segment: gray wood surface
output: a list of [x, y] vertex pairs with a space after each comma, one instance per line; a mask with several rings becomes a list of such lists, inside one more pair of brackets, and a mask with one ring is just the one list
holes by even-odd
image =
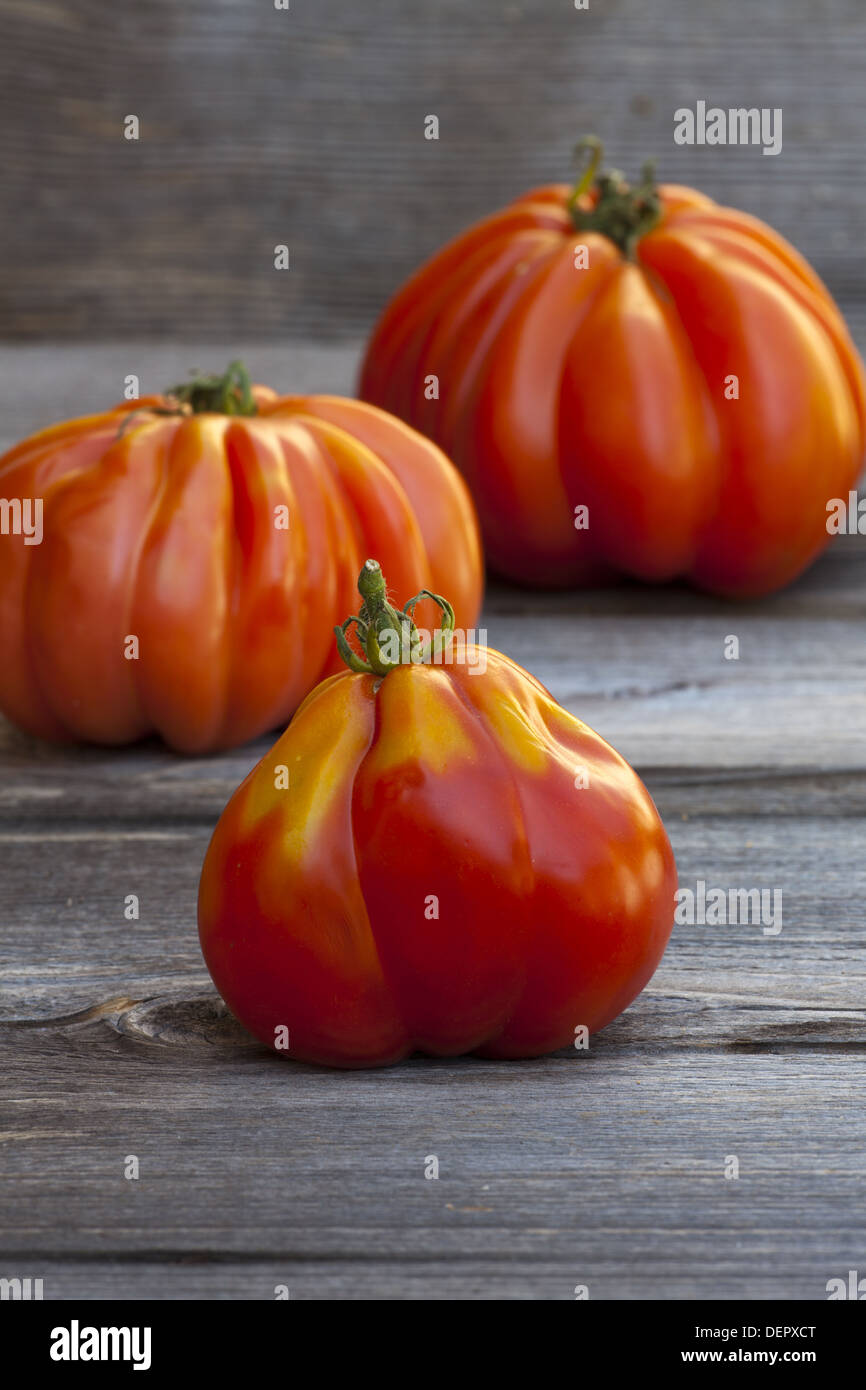
[[[772, 938], [755, 926], [677, 926], [662, 965], [642, 997], [589, 1048], [522, 1064], [416, 1059], [389, 1071], [343, 1074], [282, 1062], [243, 1034], [211, 988], [196, 942], [195, 899], [200, 862], [214, 821], [235, 785], [268, 745], [267, 739], [218, 757], [182, 760], [153, 743], [118, 752], [50, 748], [3, 726], [0, 750], [0, 1277], [43, 1277], [46, 1297], [268, 1299], [284, 1283], [296, 1299], [569, 1299], [585, 1283], [592, 1299], [824, 1298], [828, 1279], [866, 1268], [866, 945], [863, 816], [866, 805], [866, 544], [859, 538], [837, 542], [806, 577], [777, 597], [735, 608], [676, 588], [536, 596], [497, 586], [487, 596], [488, 639], [534, 670], [560, 700], [610, 739], [639, 768], [666, 819], [684, 884], [782, 888], [784, 928]], [[125, 348], [0, 351], [4, 443], [51, 418], [59, 401], [108, 405], [129, 362], [148, 386], [226, 355], [221, 346], [160, 349], [132, 344]], [[351, 382], [356, 350], [250, 348], [251, 366], [278, 387], [341, 389]], [[140, 921], [123, 920], [125, 894], [141, 895]], [[740, 661], [721, 659], [726, 634], [740, 636]], [[440, 1179], [424, 1180], [427, 1155], [440, 1158]], [[140, 1179], [124, 1179], [124, 1160], [137, 1155]], [[726, 1156], [739, 1157], [740, 1178], [724, 1178]]]
[[[534, 184], [570, 177], [573, 144], [589, 130], [604, 138], [614, 163], [632, 172], [653, 155], [661, 173], [765, 217], [793, 240], [849, 305], [865, 302], [861, 236], [866, 207], [862, 168], [863, 0], [595, 0], [582, 12], [569, 0], [292, 0], [289, 11], [276, 11], [271, 0], [137, 0], [136, 4], [94, 0], [0, 0], [0, 139], [6, 214], [0, 221], [0, 325], [7, 338], [99, 338], [111, 336], [347, 337], [365, 330], [395, 286], [448, 236]], [[768, 159], [755, 147], [675, 146], [673, 112], [699, 100], [722, 107], [778, 108], [783, 112], [783, 152]], [[276, 244], [290, 247], [291, 270], [272, 268]], [[424, 139], [425, 116], [439, 116], [440, 140]], [[122, 136], [129, 113], [141, 120], [138, 142]]]

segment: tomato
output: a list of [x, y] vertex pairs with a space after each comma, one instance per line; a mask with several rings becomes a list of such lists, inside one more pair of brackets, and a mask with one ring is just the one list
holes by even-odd
[[0, 710], [23, 729], [43, 737], [123, 744], [156, 730], [172, 747], [189, 754], [231, 746], [283, 724], [307, 693], [337, 664], [328, 632], [351, 603], [357, 570], [371, 546], [386, 559], [395, 583], [440, 586], [448, 578], [462, 623], [474, 624], [480, 606], [482, 567], [476, 519], [464, 482], [436, 446], [375, 407], [331, 396], [279, 397], [265, 387], [252, 387], [238, 363], [222, 377], [199, 378], [166, 397], [153, 397], [45, 430], [0, 458], [0, 496], [43, 505], [41, 544], [14, 533], [0, 536]]
[[[200, 939], [207, 967], [230, 1009], [261, 1041], [294, 1058], [346, 1068], [390, 1064], [417, 1050], [438, 1056], [475, 1052], [494, 1058], [530, 1057], [564, 1047], [616, 1017], [643, 988], [662, 956], [673, 922], [676, 869], [669, 841], [649, 794], [632, 768], [592, 730], [564, 710], [532, 676], [503, 654], [462, 641], [443, 648], [429, 636], [416, 646], [408, 614], [386, 605], [380, 566], [369, 560], [360, 574], [363, 605], [357, 627], [365, 659], [350, 647], [345, 624], [337, 639], [351, 670], [328, 678], [305, 700], [286, 731], [233, 795], [216, 828], [204, 861], [199, 894]], [[448, 629], [453, 609], [439, 598]]]
[[789, 244], [762, 222], [679, 185], [656, 186], [649, 167], [636, 188], [617, 173], [597, 174], [601, 146], [592, 141], [594, 158], [572, 194], [565, 185], [535, 189], [459, 236], [422, 267], [386, 306], [369, 344], [360, 378], [361, 397], [391, 410], [440, 443], [466, 476], [479, 510], [488, 560], [498, 572], [520, 582], [548, 586], [597, 583], [619, 573], [654, 582], [684, 577], [700, 588], [735, 597], [764, 594], [790, 582], [827, 544], [827, 503], [853, 487], [863, 461], [865, 412], [863, 367], [832, 297], [811, 268]]

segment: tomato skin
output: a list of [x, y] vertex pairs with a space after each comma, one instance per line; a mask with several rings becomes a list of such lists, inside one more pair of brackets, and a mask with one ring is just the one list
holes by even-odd
[[[43, 499], [43, 543], [27, 547], [20, 536], [0, 536], [0, 711], [26, 731], [48, 739], [123, 744], [155, 731], [174, 749], [192, 754], [230, 747], [281, 725], [322, 677], [337, 667], [331, 629], [348, 611], [359, 566], [371, 550], [381, 555], [395, 584], [408, 591], [418, 581], [435, 592], [447, 584], [462, 626], [473, 626], [481, 604], [482, 566], [476, 516], [464, 482], [436, 446], [398, 420], [360, 402], [325, 396], [279, 398], [265, 387], [254, 388], [259, 412], [251, 416], [158, 414], [168, 403], [160, 396], [126, 403], [106, 413], [61, 424], [26, 440], [0, 459], [0, 496]], [[288, 507], [288, 530], [274, 525], [275, 507]], [[129, 634], [139, 638], [138, 660], [124, 655]], [[419, 622], [433, 622], [436, 608], [419, 604]]]
[[593, 731], [562, 709], [529, 673], [489, 648], [484, 674], [466, 665], [399, 665], [382, 678], [346, 672], [323, 683], [309, 696], [284, 734], [233, 795], [216, 828], [202, 868], [198, 925], [206, 965], [230, 1009], [264, 1044], [274, 1047], [278, 1027], [288, 1029], [288, 1057], [339, 1067], [386, 1066], [416, 1051], [443, 1056], [474, 1052], [497, 1058], [531, 1057], [565, 1047], [583, 1024], [593, 1033], [619, 1014], [644, 987], [661, 958], [671, 930], [677, 877], [673, 853], [656, 809], [635, 771]]
[[[599, 231], [577, 231], [567, 209], [568, 187], [535, 189], [456, 238], [417, 272], [388, 303], [370, 339], [358, 384], [361, 397], [393, 411], [437, 441], [463, 471], [478, 506], [488, 563], [516, 582], [545, 587], [596, 584], [621, 572], [651, 583], [683, 578], [698, 587], [738, 599], [765, 594], [790, 583], [828, 544], [827, 502], [853, 489], [862, 466], [866, 433], [866, 389], [861, 361], [829, 292], [797, 252], [765, 224], [681, 186], [661, 185], [661, 219], [638, 242], [633, 262]], [[427, 400], [424, 385], [432, 374], [439, 379], [439, 399]], [[577, 506], [589, 507], [588, 529], [574, 529]], [[588, 248], [589, 266], [575, 269], [574, 248]], [[739, 378], [739, 399], [726, 399], [726, 379]]]

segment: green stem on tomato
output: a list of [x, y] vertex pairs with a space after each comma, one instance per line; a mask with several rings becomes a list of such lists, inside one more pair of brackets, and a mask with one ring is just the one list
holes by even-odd
[[[597, 231], [615, 243], [626, 259], [634, 260], [637, 242], [659, 222], [662, 213], [661, 200], [655, 178], [655, 166], [651, 160], [645, 164], [639, 182], [632, 187], [620, 170], [599, 171], [603, 156], [603, 146], [596, 136], [587, 136], [575, 147], [578, 158], [587, 149], [590, 153], [589, 164], [567, 199], [567, 208], [577, 231]], [[580, 201], [590, 190], [597, 194], [592, 208], [581, 207]]]
[[[435, 641], [423, 642], [412, 616], [413, 609], [420, 600], [428, 598], [438, 604], [442, 611], [440, 651], [447, 647], [453, 633], [455, 618], [452, 605], [440, 596], [424, 588], [399, 610], [388, 602], [385, 580], [378, 561], [367, 559], [357, 581], [362, 604], [358, 614], [350, 617], [340, 626], [334, 628], [338, 652], [351, 671], [383, 677], [396, 666], [422, 663], [430, 660]], [[350, 644], [347, 633], [354, 624], [364, 656], [360, 655]]]
[[233, 360], [223, 374], [194, 374], [189, 382], [169, 388], [163, 394], [172, 402], [176, 402], [179, 408], [178, 412], [187, 414], [216, 413], [233, 416], [252, 416], [258, 412], [248, 371], [242, 362]]

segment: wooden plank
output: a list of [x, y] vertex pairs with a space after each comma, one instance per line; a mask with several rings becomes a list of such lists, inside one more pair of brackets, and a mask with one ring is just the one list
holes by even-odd
[[[149, 0], [108, 10], [101, 0], [77, 0], [76, 6], [1, 0], [6, 73], [0, 96], [7, 201], [16, 212], [0, 228], [0, 288], [5, 334], [19, 338], [127, 336], [340, 337], [366, 330], [388, 294], [427, 255], [464, 225], [538, 183], [571, 176], [573, 144], [587, 130], [605, 137], [613, 162], [632, 172], [655, 154], [662, 174], [764, 217], [795, 241], [841, 298], [864, 304], [860, 238], [866, 192], [851, 174], [860, 157], [863, 18], [858, 0], [765, 0], [758, 11], [750, 0], [713, 6], [619, 0], [577, 12], [571, 3], [441, 0], [422, 6], [382, 0], [359, 7], [353, 0], [295, 0], [289, 11], [222, 0]], [[675, 146], [673, 111], [698, 99], [722, 106], [783, 108], [782, 154], [766, 159], [756, 147]], [[274, 246], [290, 246], [291, 270], [273, 270]], [[140, 117], [140, 140], [123, 139], [124, 117]], [[439, 116], [440, 140], [424, 140], [424, 119]]]
[[[571, 1297], [575, 1282], [589, 1283], [592, 1297], [823, 1297], [827, 1279], [862, 1261], [862, 1236], [851, 1216], [864, 1192], [863, 1079], [840, 1053], [803, 1049], [790, 1053], [635, 1057], [611, 1052], [551, 1059], [518, 1067], [477, 1062], [408, 1064], [390, 1073], [328, 1074], [206, 1047], [174, 1069], [163, 1046], [138, 1047], [105, 1031], [98, 1047], [68, 1033], [15, 1047], [22, 1086], [3, 1148], [3, 1265], [48, 1278], [48, 1292], [104, 1293], [111, 1275], [114, 1296], [137, 1297], [154, 1284], [207, 1296], [269, 1297], [277, 1277], [289, 1283], [294, 1297], [434, 1297]], [[439, 1181], [424, 1181], [425, 1159], [433, 1153], [441, 1160]], [[130, 1153], [139, 1157], [140, 1179], [126, 1182], [123, 1164]], [[741, 1164], [737, 1181], [724, 1179], [724, 1163], [733, 1154]]]
[[[866, 646], [861, 635], [866, 608], [866, 537], [841, 538], [804, 578], [783, 594], [748, 605], [726, 604], [675, 586], [655, 590], [633, 586], [601, 591], [538, 595], [490, 584], [482, 622], [489, 644], [509, 653], [542, 681], [562, 704], [602, 734], [655, 785], [675, 788], [679, 810], [688, 811], [707, 790], [709, 768], [725, 775], [709, 790], [715, 804], [737, 810], [762, 802], [782, 814], [799, 814], [799, 799], [830, 808], [838, 794], [850, 811], [863, 808], [866, 743]], [[274, 741], [270, 736], [216, 758], [179, 759], [152, 741], [136, 748], [113, 751], [45, 746], [0, 722], [0, 820], [103, 815], [125, 819], [215, 817], [237, 784]], [[731, 633], [740, 639], [739, 660], [724, 659], [724, 641]]]
[[[849, 1231], [809, 1231], [809, 1253], [804, 1259], [801, 1237], [790, 1229], [782, 1232], [778, 1245], [771, 1245], [766, 1230], [733, 1229], [727, 1239], [720, 1238], [719, 1226], [706, 1225], [654, 1247], [647, 1236], [616, 1227], [595, 1237], [575, 1230], [566, 1257], [528, 1262], [513, 1254], [463, 1256], [458, 1249], [440, 1257], [383, 1256], [379, 1259], [301, 1259], [291, 1253], [268, 1262], [185, 1254], [180, 1258], [155, 1260], [102, 1257], [88, 1261], [18, 1261], [19, 1277], [43, 1278], [45, 1298], [84, 1300], [271, 1300], [278, 1286], [289, 1288], [291, 1300], [350, 1300], [425, 1301], [441, 1300], [522, 1301], [573, 1300], [576, 1284], [588, 1285], [592, 1300], [814, 1299], [826, 1298], [824, 1268], [845, 1280], [860, 1256]], [[622, 1266], [612, 1253], [627, 1244], [635, 1262]], [[415, 1229], [415, 1250], [423, 1250], [427, 1231]], [[751, 1202], [746, 1213], [761, 1221], [764, 1212]], [[580, 1179], [557, 1195], [567, 1201]], [[711, 1272], [697, 1260], [697, 1249], [712, 1266]], [[548, 1228], [538, 1227], [539, 1246]], [[667, 1214], [676, 1227], [676, 1211]]]
[[[36, 831], [65, 820], [83, 829], [115, 824], [119, 828], [182, 828], [213, 824], [238, 784], [270, 745], [269, 737], [219, 757], [181, 763], [157, 743], [122, 751], [111, 762], [98, 750], [77, 749], [51, 753], [41, 748], [27, 771], [28, 743], [7, 725], [0, 729], [15, 751], [0, 754], [0, 827], [16, 826]], [[866, 792], [862, 771], [854, 757], [851, 769], [818, 768], [804, 763], [781, 772], [761, 763], [751, 768], [725, 767], [654, 766], [634, 760], [664, 817], [686, 815], [776, 817], [781, 822], [804, 815], [837, 817], [863, 815]]]
[[[25, 1022], [83, 1011], [114, 998], [144, 1000], [174, 990], [206, 986], [208, 978], [198, 950], [195, 909], [199, 870], [212, 826], [207, 823], [195, 828], [119, 829], [44, 826], [0, 832], [0, 852], [6, 867], [0, 891], [0, 1019]], [[695, 887], [700, 878], [710, 886], [781, 889], [782, 929], [776, 936], [764, 933], [759, 924], [679, 926], [651, 988], [663, 998], [706, 1000], [707, 1015], [692, 1020], [693, 1027], [709, 1029], [720, 1045], [726, 1037], [723, 1015], [709, 1016], [719, 1006], [855, 1011], [866, 1008], [866, 969], [860, 905], [866, 896], [866, 864], [856, 855], [862, 832], [856, 815], [789, 818], [713, 814], [668, 816], [667, 821], [683, 887]], [[140, 920], [124, 920], [124, 898], [133, 893], [140, 897]]]

